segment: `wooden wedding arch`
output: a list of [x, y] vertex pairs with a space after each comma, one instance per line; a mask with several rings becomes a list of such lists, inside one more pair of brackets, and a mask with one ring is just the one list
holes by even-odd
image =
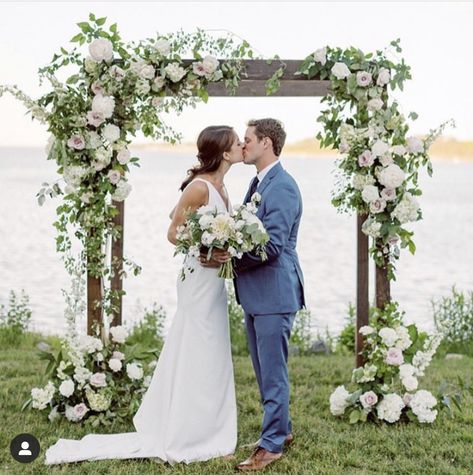
[[[242, 97], [258, 97], [267, 96], [266, 84], [283, 62], [286, 67], [280, 79], [280, 86], [273, 96], [296, 97], [320, 97], [330, 93], [330, 80], [321, 80], [317, 78], [308, 79], [304, 76], [295, 74], [302, 65], [303, 60], [284, 60], [276, 61], [270, 64], [265, 60], [244, 60], [244, 67], [245, 74], [234, 94], [230, 94], [222, 82], [211, 83], [207, 86], [208, 96], [221, 97], [229, 96]], [[369, 317], [369, 247], [368, 236], [362, 232], [362, 225], [366, 218], [367, 214], [358, 214], [356, 222], [357, 257], [357, 293], [356, 316], [356, 365], [360, 367], [363, 363], [360, 353], [363, 343], [362, 337], [358, 331], [361, 326], [368, 325]], [[120, 325], [122, 321], [122, 292], [123, 288], [122, 269], [125, 203], [113, 201], [119, 212], [115, 218], [115, 224], [121, 227], [122, 231], [119, 238], [112, 239], [111, 254], [112, 265], [114, 272], [111, 281], [111, 291], [120, 291], [117, 309], [113, 314], [113, 325]], [[94, 322], [103, 322], [103, 311], [101, 306], [103, 281], [89, 274], [87, 278], [87, 332], [91, 335]], [[376, 266], [375, 279], [376, 307], [381, 308], [390, 300], [390, 285], [386, 268]], [[191, 64], [193, 60], [186, 60], [184, 66]]]

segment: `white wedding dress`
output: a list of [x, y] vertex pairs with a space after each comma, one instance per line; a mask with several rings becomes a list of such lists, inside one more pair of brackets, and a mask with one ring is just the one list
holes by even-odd
[[[89, 434], [78, 440], [60, 439], [46, 451], [46, 465], [88, 460], [148, 458], [171, 463], [201, 461], [234, 453], [237, 440], [237, 422], [235, 390], [227, 307], [227, 297], [224, 279], [217, 277], [218, 269], [202, 267], [194, 257], [196, 270], [192, 273], [186, 272], [185, 280], [177, 279], [177, 310], [158, 361], [149, 387], [133, 420], [136, 432], [112, 434]], [[219, 211], [226, 211], [225, 202], [210, 182], [196, 178], [207, 183], [209, 191], [209, 206], [216, 206]]]

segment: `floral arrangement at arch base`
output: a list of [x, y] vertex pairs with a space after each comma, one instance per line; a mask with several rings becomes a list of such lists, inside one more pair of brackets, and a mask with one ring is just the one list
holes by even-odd
[[400, 421], [417, 421], [421, 423], [433, 423], [438, 413], [437, 400], [431, 392], [419, 388], [419, 380], [424, 374], [432, 359], [441, 340], [438, 335], [430, 335], [425, 332], [419, 332], [415, 324], [404, 326], [403, 321], [404, 312], [399, 311], [397, 303], [390, 303], [382, 310], [373, 307], [370, 317], [370, 325], [361, 327], [359, 331], [363, 335], [364, 342], [362, 354], [365, 362], [363, 366], [353, 370], [352, 375], [353, 391], [349, 392], [344, 386], [338, 386], [330, 397], [330, 412], [337, 417], [347, 416], [351, 423], [371, 421], [394, 423]]

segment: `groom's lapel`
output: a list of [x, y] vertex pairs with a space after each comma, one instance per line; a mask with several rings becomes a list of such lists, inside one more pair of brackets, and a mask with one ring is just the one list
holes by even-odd
[[270, 170], [266, 175], [259, 186], [258, 187], [257, 192], [262, 195], [264, 191], [271, 181], [277, 174], [283, 170], [281, 163], [278, 163], [272, 168]]

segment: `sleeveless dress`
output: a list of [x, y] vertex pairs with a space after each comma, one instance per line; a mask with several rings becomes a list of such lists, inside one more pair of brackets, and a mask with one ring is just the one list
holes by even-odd
[[[194, 273], [186, 273], [185, 280], [177, 279], [177, 309], [147, 391], [133, 420], [136, 432], [112, 434], [89, 434], [78, 440], [60, 439], [46, 451], [45, 465], [89, 460], [147, 458], [169, 463], [202, 461], [235, 453], [237, 438], [237, 413], [227, 305], [227, 297], [224, 279], [217, 277], [218, 269], [202, 267], [194, 257]], [[195, 178], [206, 183], [209, 190], [209, 205], [221, 211], [227, 211], [223, 198], [211, 183], [200, 178]]]

